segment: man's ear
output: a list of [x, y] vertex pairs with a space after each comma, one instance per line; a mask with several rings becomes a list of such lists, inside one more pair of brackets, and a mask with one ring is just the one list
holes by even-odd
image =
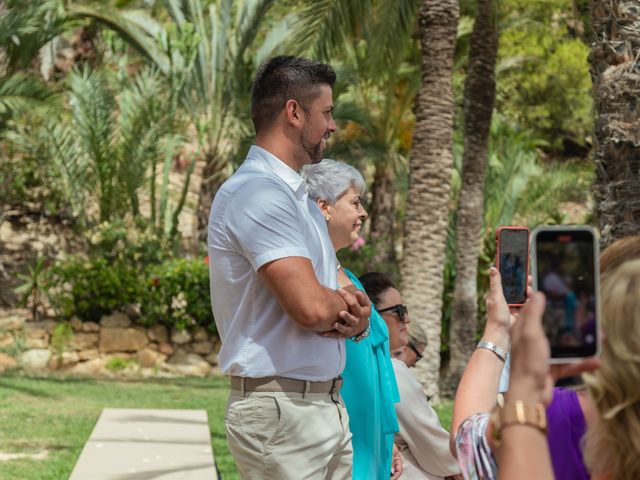
[[304, 112], [302, 107], [298, 101], [293, 99], [291, 99], [286, 102], [285, 107], [285, 117], [288, 123], [294, 126], [299, 127], [301, 126], [304, 120]]

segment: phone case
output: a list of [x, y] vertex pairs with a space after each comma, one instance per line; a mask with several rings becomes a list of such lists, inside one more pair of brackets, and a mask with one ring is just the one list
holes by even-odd
[[595, 263], [594, 280], [596, 304], [595, 326], [596, 332], [596, 343], [594, 355], [571, 357], [550, 357], [549, 364], [559, 364], [574, 363], [585, 359], [592, 356], [599, 356], [601, 351], [600, 330], [601, 306], [598, 259], [599, 259], [599, 243], [598, 235], [595, 229], [587, 225], [581, 226], [553, 225], [555, 226], [542, 225], [535, 228], [531, 234], [530, 240], [531, 256], [531, 264], [535, 267], [531, 269], [533, 280], [533, 289], [539, 291], [539, 282], [537, 264], [537, 241], [538, 235], [542, 232], [569, 232], [586, 231], [592, 233], [594, 240], [594, 255]]
[[[498, 270], [500, 270], [500, 241], [499, 243], [500, 233], [504, 230], [523, 230], [527, 232], [528, 236], [528, 251], [526, 267], [526, 274], [527, 282], [530, 274], [530, 265], [531, 243], [531, 236], [530, 231], [527, 227], [519, 226], [501, 226], [496, 231], [495, 238], [496, 246], [495, 265]], [[522, 307], [524, 303], [511, 304], [511, 303], [507, 305], [510, 307]]]

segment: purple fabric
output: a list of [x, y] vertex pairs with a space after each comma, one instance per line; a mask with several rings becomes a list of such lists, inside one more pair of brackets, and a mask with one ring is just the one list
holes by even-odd
[[547, 407], [548, 433], [548, 440], [555, 478], [566, 480], [586, 480], [590, 478], [583, 461], [582, 452], [582, 439], [586, 431], [585, 419], [580, 407], [576, 391], [563, 388], [554, 388], [552, 403]]

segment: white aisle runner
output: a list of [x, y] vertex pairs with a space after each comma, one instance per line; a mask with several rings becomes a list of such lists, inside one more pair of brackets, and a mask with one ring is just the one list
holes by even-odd
[[85, 445], [69, 480], [217, 480], [206, 410], [104, 409], [89, 439]]

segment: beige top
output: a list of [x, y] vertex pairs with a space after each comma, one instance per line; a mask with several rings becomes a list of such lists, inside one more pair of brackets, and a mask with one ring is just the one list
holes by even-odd
[[438, 416], [429, 403], [418, 381], [414, 378], [409, 369], [401, 360], [392, 359], [393, 366], [400, 395], [400, 403], [396, 404], [396, 411], [400, 429], [395, 438], [395, 442], [403, 456], [404, 469], [402, 479], [421, 479], [438, 480], [461, 473], [459, 467], [449, 449], [449, 434], [440, 424]]

